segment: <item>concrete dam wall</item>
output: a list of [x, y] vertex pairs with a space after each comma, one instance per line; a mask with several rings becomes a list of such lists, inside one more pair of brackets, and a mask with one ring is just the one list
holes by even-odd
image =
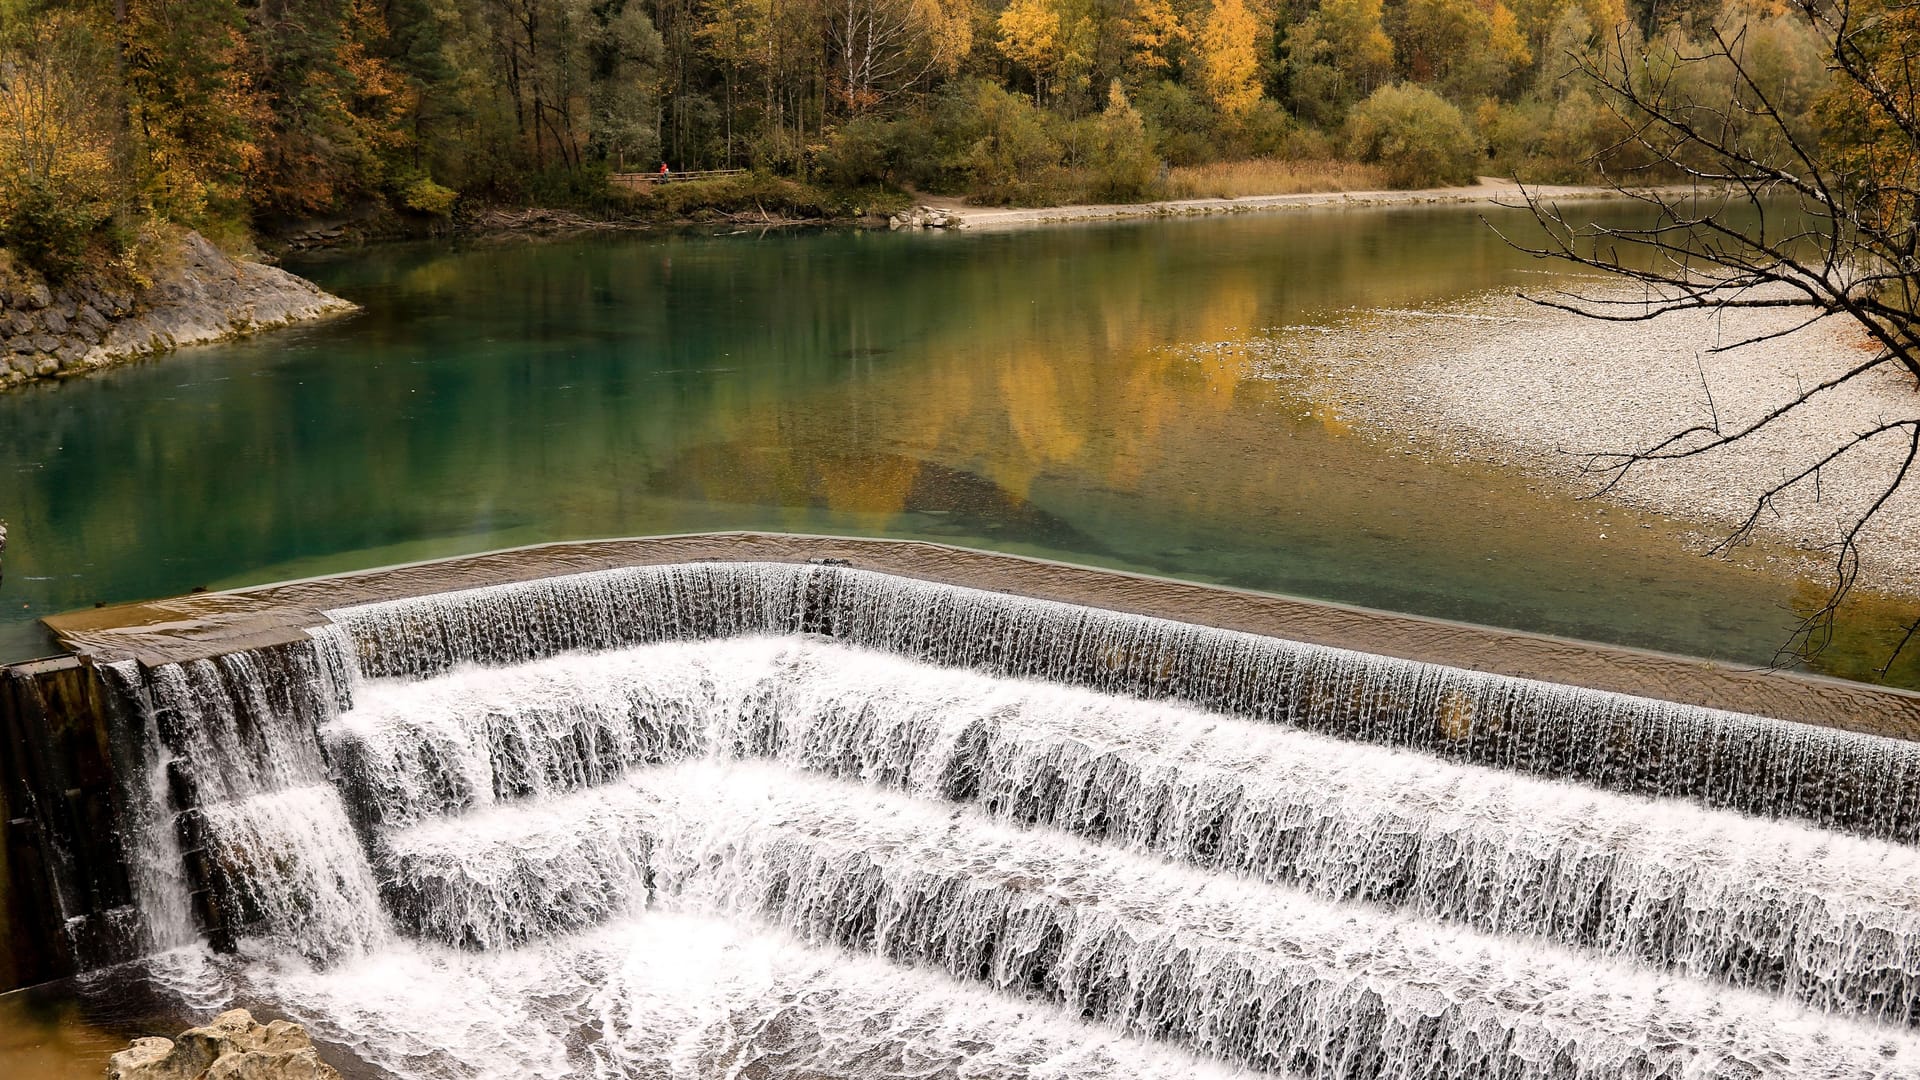
[[[749, 535], [563, 545], [95, 611], [49, 621], [75, 655], [5, 671], [9, 985], [167, 950], [211, 950], [196, 980], [289, 1012], [393, 1075], [648, 1074], [754, 1048], [775, 1075], [828, 1075], [852, 1061], [995, 1061], [991, 1075], [1203, 1075], [1215, 1068], [1301, 1076], [1898, 1076], [1920, 1069], [1920, 742], [1920, 696], [923, 544]], [[349, 1004], [376, 968], [420, 998], [375, 1024]], [[553, 1042], [485, 1038], [489, 1017], [510, 1016]], [[433, 1013], [486, 1005], [456, 1032]]]

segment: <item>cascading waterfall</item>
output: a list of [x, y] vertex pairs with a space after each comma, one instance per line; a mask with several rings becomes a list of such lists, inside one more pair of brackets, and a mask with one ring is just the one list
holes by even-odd
[[1011, 831], [911, 801], [768, 768], [700, 766], [635, 774], [631, 783], [590, 789], [526, 812], [417, 826], [393, 838], [385, 858], [404, 898], [395, 905], [423, 936], [472, 941], [496, 938], [498, 923], [567, 932], [604, 897], [664, 894], [668, 905], [705, 914], [756, 914], [806, 937], [1057, 1002], [1074, 1012], [1260, 1068], [1315, 1076], [1444, 1077], [1753, 1075], [1767, 1069], [1801, 1078], [1895, 1076], [1920, 1068], [1920, 1043], [1885, 1031], [1840, 1028], [1767, 999], [1657, 979], [1648, 973], [1311, 899], [1283, 890], [1179, 870], [1043, 833]]
[[726, 641], [720, 654], [707, 644], [669, 645], [573, 657], [503, 669], [472, 669], [454, 677], [417, 683], [382, 681], [358, 688], [357, 705], [326, 732], [326, 741], [356, 808], [375, 823], [396, 825], [510, 799], [549, 795], [615, 779], [633, 766], [681, 760], [708, 753], [709, 728], [741, 713], [744, 695], [762, 691], [788, 647], [779, 638]]
[[407, 1077], [630, 1077], [711, 1080], [716, 1077], [867, 1078], [1042, 1080], [1222, 1080], [1240, 1073], [1183, 1052], [1063, 1017], [1055, 1010], [872, 958], [807, 945], [777, 931], [658, 910], [531, 947], [508, 951], [451, 951], [402, 946], [321, 972], [260, 967], [241, 974], [241, 990], [270, 998], [377, 1066]]
[[1678, 814], [1670, 804], [1558, 784], [1152, 703], [930, 668], [842, 645], [746, 638], [724, 642], [657, 645], [368, 689], [330, 736], [357, 802], [385, 825], [598, 784], [627, 768], [704, 756], [769, 757], [793, 768], [980, 806], [994, 816], [1344, 900], [1395, 906], [1495, 933], [1539, 937], [1668, 965], [1681, 972], [1784, 992], [1803, 1001], [1909, 1022], [1920, 1018], [1920, 851], [1712, 810]]
[[290, 949], [317, 961], [359, 951], [385, 938], [371, 870], [338, 790], [332, 785], [317, 728], [337, 708], [336, 667], [322, 646], [304, 643], [155, 668], [146, 681], [150, 710], [164, 749], [166, 774], [187, 864], [194, 868], [212, 921], [271, 950]]
[[[192, 912], [191, 890], [175, 824], [169, 778], [175, 757], [161, 735], [157, 708], [134, 661], [123, 661], [102, 666], [101, 675], [123, 704], [122, 711], [131, 729], [130, 751], [120, 763], [121, 782], [126, 795], [131, 843], [127, 844], [129, 874], [142, 921], [143, 943], [149, 952], [160, 952], [193, 944], [200, 934]], [[137, 729], [130, 718], [138, 717]]]
[[324, 781], [262, 793], [202, 810], [213, 888], [230, 919], [272, 948], [296, 950], [310, 959], [323, 960], [359, 953], [385, 941], [386, 927], [377, 902], [377, 887], [357, 836], [352, 832], [337, 790]]
[[1236, 1069], [1304, 1078], [1920, 1077], [1919, 753], [1906, 743], [824, 566], [703, 564], [607, 571], [335, 611], [313, 640], [114, 676], [148, 723], [141, 903], [151, 923], [188, 878], [200, 918], [240, 948], [187, 980], [289, 1011], [396, 1076], [959, 1077], [1199, 1076]]

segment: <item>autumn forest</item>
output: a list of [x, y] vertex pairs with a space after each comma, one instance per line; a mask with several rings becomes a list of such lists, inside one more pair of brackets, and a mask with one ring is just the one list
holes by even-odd
[[[908, 188], [1010, 204], [1256, 193], [1275, 184], [1433, 186], [1493, 173], [1540, 181], [1579, 181], [1644, 165], [1620, 139], [1622, 121], [1590, 75], [1610, 68], [1672, 72], [1713, 32], [1733, 33], [1771, 100], [1812, 136], [1829, 81], [1819, 37], [1798, 13], [1760, 0], [1644, 0], [1294, 0], [354, 0], [0, 0], [0, 223], [6, 245], [53, 269], [91, 249], [129, 250], [152, 221], [193, 226], [229, 246], [294, 222], [347, 214], [429, 225], [471, 205], [556, 206], [674, 216], [704, 204], [746, 200], [812, 217], [883, 208]], [[663, 163], [676, 170], [743, 168], [750, 174], [654, 195], [618, 196], [605, 181], [610, 170], [652, 171]], [[1684, 92], [1721, 104], [1746, 92], [1721, 65], [1681, 71]]]

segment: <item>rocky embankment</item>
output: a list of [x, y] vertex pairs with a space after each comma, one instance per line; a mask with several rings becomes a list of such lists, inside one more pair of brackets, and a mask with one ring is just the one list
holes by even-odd
[[277, 1020], [262, 1026], [244, 1008], [225, 1012], [206, 1025], [188, 1030], [175, 1039], [142, 1038], [109, 1059], [107, 1080], [340, 1080], [340, 1074], [320, 1059], [310, 1037], [300, 1025]]
[[35, 380], [68, 376], [184, 346], [208, 343], [352, 310], [355, 306], [280, 268], [230, 258], [198, 234], [187, 233], [150, 273], [151, 284], [141, 287], [96, 274], [57, 284], [9, 263], [0, 251], [0, 390]]

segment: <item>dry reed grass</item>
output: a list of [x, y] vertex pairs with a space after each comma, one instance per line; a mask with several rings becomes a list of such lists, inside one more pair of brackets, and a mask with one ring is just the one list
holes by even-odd
[[1169, 199], [1214, 198], [1372, 190], [1382, 190], [1389, 186], [1382, 171], [1375, 166], [1349, 162], [1318, 160], [1258, 159], [1173, 168], [1165, 181]]

